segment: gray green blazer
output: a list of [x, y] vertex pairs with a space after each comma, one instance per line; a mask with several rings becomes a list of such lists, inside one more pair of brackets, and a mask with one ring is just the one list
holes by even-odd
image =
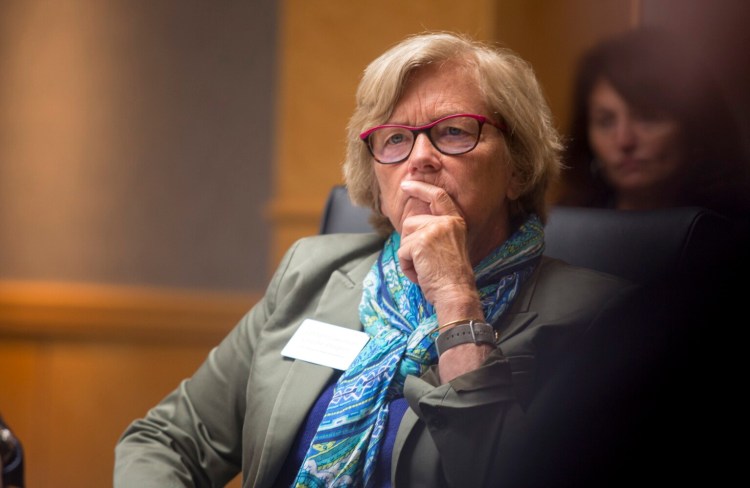
[[[331, 368], [282, 357], [280, 352], [302, 321], [311, 318], [360, 331], [358, 312], [362, 283], [382, 247], [383, 239], [373, 234], [331, 235], [302, 238], [286, 253], [263, 298], [210, 354], [197, 371], [142, 418], [132, 422], [116, 445], [115, 488], [135, 487], [222, 486], [242, 470], [244, 487], [272, 487], [308, 411], [335, 372]], [[504, 439], [519, 435], [524, 427], [524, 411], [538, 384], [554, 367], [557, 356], [569, 349], [574, 338], [588, 327], [600, 310], [629, 285], [614, 277], [544, 258], [499, 325], [501, 336], [499, 347], [484, 367], [440, 386], [435, 366], [422, 377], [408, 377], [404, 394], [410, 406], [400, 424], [393, 453], [392, 478], [395, 487], [492, 486], [502, 482], [493, 478], [494, 460], [504, 454]]]

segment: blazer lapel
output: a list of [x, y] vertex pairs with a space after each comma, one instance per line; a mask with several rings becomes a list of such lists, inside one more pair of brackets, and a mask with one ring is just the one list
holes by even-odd
[[[332, 377], [335, 371], [331, 368], [295, 359], [281, 385], [269, 424], [264, 450], [268, 455], [260, 467], [258, 486], [272, 486], [286, 458], [286, 453], [293, 443], [308, 412]], [[333, 272], [322, 294], [317, 308], [310, 318], [351, 329], [362, 330], [358, 312], [358, 308], [362, 293], [362, 282], [378, 254], [376, 254], [370, 259], [365, 259], [349, 271], [337, 270]]]

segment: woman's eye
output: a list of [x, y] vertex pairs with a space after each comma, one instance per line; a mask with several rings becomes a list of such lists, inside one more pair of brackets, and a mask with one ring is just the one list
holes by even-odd
[[455, 125], [453, 126], [448, 126], [436, 127], [436, 129], [433, 133], [436, 138], [459, 138], [466, 137], [470, 134], [465, 128], [460, 126]]
[[406, 135], [402, 132], [397, 131], [389, 134], [384, 134], [383, 141], [383, 146], [392, 146], [398, 144], [403, 144], [406, 140]]
[[390, 136], [385, 141], [386, 145], [394, 145], [402, 143], [406, 140], [404, 134], [399, 133], [395, 133]]

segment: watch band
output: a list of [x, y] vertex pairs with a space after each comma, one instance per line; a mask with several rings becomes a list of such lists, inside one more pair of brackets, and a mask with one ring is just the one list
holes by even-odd
[[438, 355], [455, 346], [466, 343], [483, 344], [496, 345], [496, 336], [495, 331], [491, 325], [485, 322], [472, 319], [455, 326], [438, 335], [436, 342], [436, 346], [438, 351]]

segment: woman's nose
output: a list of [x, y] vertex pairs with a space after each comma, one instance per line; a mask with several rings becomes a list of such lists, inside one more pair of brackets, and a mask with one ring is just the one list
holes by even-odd
[[630, 148], [636, 144], [637, 138], [633, 120], [624, 117], [617, 126], [615, 135], [618, 146], [625, 148]]
[[415, 171], [433, 170], [437, 169], [441, 166], [440, 153], [435, 147], [425, 133], [421, 133], [416, 136], [412, 150], [408, 159], [410, 170]]

